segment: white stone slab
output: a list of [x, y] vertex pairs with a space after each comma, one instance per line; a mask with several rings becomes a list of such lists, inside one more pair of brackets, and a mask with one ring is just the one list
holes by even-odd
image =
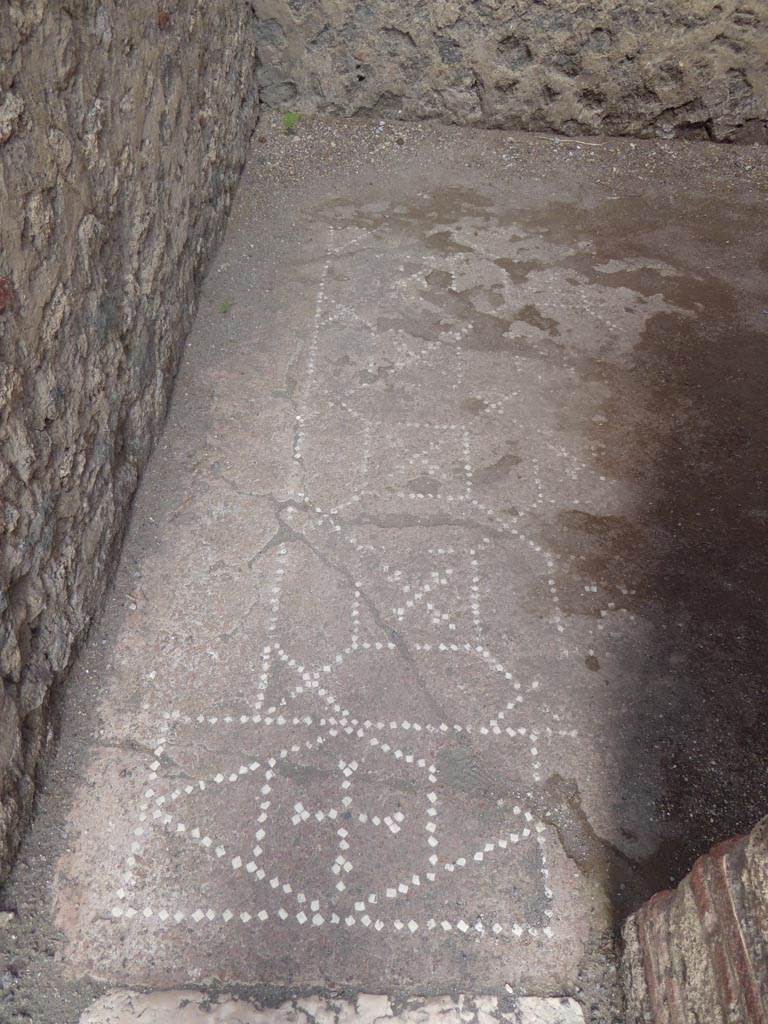
[[580, 1005], [574, 1000], [570, 998], [550, 998], [526, 997], [519, 1000], [520, 1014], [520, 1024], [584, 1024], [584, 1016]]
[[177, 990], [146, 994], [128, 991], [115, 991], [101, 998], [80, 1016], [80, 1024], [384, 1024], [492, 1024], [497, 1021], [501, 1024], [584, 1024], [583, 1012], [575, 1000], [568, 998], [521, 997], [511, 1012], [499, 1010], [496, 997], [484, 996], [475, 998], [467, 996], [409, 1000], [402, 1012], [394, 1016], [388, 997], [380, 995], [360, 995], [355, 1002], [330, 1001], [318, 996], [285, 1002], [276, 1008], [264, 1007], [224, 996], [212, 999], [199, 992]]

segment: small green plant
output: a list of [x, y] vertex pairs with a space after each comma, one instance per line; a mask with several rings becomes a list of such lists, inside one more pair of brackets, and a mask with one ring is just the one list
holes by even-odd
[[219, 307], [219, 311], [222, 315], [226, 315], [231, 309], [233, 304], [232, 300], [225, 300], [220, 303]]
[[294, 111], [288, 111], [284, 113], [282, 121], [284, 130], [288, 134], [293, 134], [296, 130], [298, 124], [301, 119], [301, 114]]

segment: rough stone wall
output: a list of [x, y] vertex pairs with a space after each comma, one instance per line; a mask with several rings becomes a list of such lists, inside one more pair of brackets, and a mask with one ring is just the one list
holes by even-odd
[[259, 19], [260, 81], [263, 102], [273, 107], [347, 114], [365, 111], [408, 118], [440, 117], [450, 122], [525, 129], [551, 129], [568, 134], [593, 133], [708, 137], [720, 140], [768, 141], [768, 5], [760, 0], [485, 0], [254, 0]]
[[622, 969], [626, 994], [626, 1024], [758, 1024], [768, 1019], [768, 818], [764, 818], [748, 837], [735, 838], [719, 845], [697, 860], [692, 870], [674, 892], [659, 893], [624, 925], [625, 948]]
[[130, 0], [3, 0], [0, 5], [0, 674], [0, 878], [7, 872], [35, 786], [36, 767], [49, 739], [51, 691], [66, 672], [107, 587], [138, 477], [160, 428], [183, 338], [193, 316], [201, 275], [219, 239], [257, 114], [255, 18], [244, 0]]

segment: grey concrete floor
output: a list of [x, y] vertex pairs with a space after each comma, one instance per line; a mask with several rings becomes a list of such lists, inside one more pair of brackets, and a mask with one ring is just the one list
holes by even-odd
[[686, 871], [696, 851], [765, 814], [766, 456], [768, 177], [764, 150], [697, 144], [617, 141], [579, 145], [528, 136], [424, 126], [315, 120], [290, 139], [270, 120], [261, 129], [185, 355], [165, 435], [141, 486], [112, 597], [63, 701], [60, 750], [6, 903], [12, 911], [0, 938], [12, 968], [0, 1006], [2, 1020], [69, 1021], [105, 986], [224, 989], [276, 1001], [309, 992], [383, 993], [396, 998], [453, 993], [576, 995], [591, 1021], [616, 1018], [611, 936], [621, 915]]

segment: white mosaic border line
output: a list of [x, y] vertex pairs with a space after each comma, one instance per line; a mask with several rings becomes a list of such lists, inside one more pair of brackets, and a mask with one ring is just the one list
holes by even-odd
[[[336, 718], [332, 715], [316, 718], [308, 714], [290, 717], [277, 713], [278, 708], [270, 707], [264, 716], [260, 714], [246, 715], [241, 713], [192, 716], [179, 711], [165, 712], [164, 717], [185, 725], [202, 724], [260, 724], [296, 727], [300, 726], [330, 728], [329, 735], [336, 737], [341, 729], [348, 734], [362, 738], [370, 731], [398, 730], [445, 735], [452, 732], [469, 734], [478, 733], [485, 736], [491, 734], [499, 736], [503, 733], [513, 739], [517, 737], [533, 739], [535, 733], [526, 726], [499, 726], [499, 720], [504, 720], [504, 712], [500, 711], [484, 725], [478, 726], [442, 723], [438, 725], [409, 721], [360, 720], [352, 716]], [[549, 741], [556, 736], [562, 738], [577, 738], [578, 732], [574, 729], [553, 729], [547, 725], [543, 731]], [[538, 680], [530, 684], [533, 690], [538, 689]], [[155, 778], [152, 762], [150, 780]], [[506, 709], [514, 709], [516, 705], [509, 703]]]
[[379, 932], [384, 930], [397, 933], [415, 935], [418, 931], [429, 932], [439, 929], [444, 933], [456, 932], [469, 938], [487, 937], [492, 938], [500, 937], [520, 939], [525, 937], [550, 939], [554, 936], [550, 925], [541, 928], [516, 923], [507, 928], [496, 922], [486, 925], [479, 918], [473, 925], [462, 919], [436, 919], [431, 917], [417, 922], [416, 918], [387, 920], [364, 913], [360, 916], [347, 915], [343, 918], [334, 912], [327, 919], [318, 911], [300, 912], [292, 915], [282, 909], [275, 914], [263, 909], [252, 913], [248, 911], [234, 911], [229, 908], [219, 911], [209, 907], [195, 907], [194, 911], [146, 906], [140, 908], [128, 903], [127, 907], [116, 906], [110, 911], [112, 918], [129, 920], [139, 917], [147, 921], [157, 920], [163, 924], [170, 922], [178, 924], [184, 922], [202, 925], [221, 922], [225, 924], [232, 922], [246, 924], [253, 922], [265, 923], [276, 918], [284, 923], [292, 918], [302, 926], [315, 927], [339, 925], [347, 928], [360, 927]]

